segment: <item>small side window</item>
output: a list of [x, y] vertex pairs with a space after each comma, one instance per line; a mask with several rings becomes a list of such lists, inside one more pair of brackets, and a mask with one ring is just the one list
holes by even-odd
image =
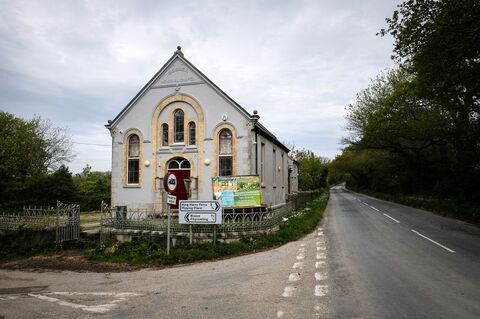
[[183, 142], [184, 142], [184, 113], [181, 109], [177, 109], [174, 113], [174, 142], [178, 143]]
[[168, 129], [168, 124], [164, 123], [163, 125], [162, 123], [162, 146], [168, 146], [169, 142]]
[[231, 131], [227, 129], [222, 129], [219, 134], [219, 142], [218, 167], [219, 171], [218, 172], [219, 176], [231, 176], [233, 173], [233, 165], [232, 142], [232, 135]]
[[196, 143], [196, 124], [194, 122], [190, 122], [188, 125], [189, 135], [189, 145], [195, 145]]
[[127, 184], [138, 184], [139, 182], [140, 168], [139, 164], [140, 154], [140, 140], [137, 134], [132, 134], [128, 140], [128, 147], [127, 170]]

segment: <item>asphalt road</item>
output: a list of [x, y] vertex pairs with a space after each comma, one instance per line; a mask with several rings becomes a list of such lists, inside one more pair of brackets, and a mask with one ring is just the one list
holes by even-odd
[[299, 240], [269, 251], [213, 262], [207, 262], [164, 269], [149, 269], [126, 273], [114, 273], [106, 274], [96, 273], [52, 272], [35, 272], [0, 270], [0, 317], [11, 318], [202, 318], [321, 318], [327, 313], [326, 305], [328, 292], [326, 284], [327, 252], [323, 231], [320, 226], [316, 231]]
[[315, 231], [300, 240], [269, 251], [213, 262], [208, 262], [165, 269], [150, 269], [126, 273], [103, 274], [99, 273], [0, 271], [0, 318], [66, 318], [480, 318], [480, 228], [418, 210], [351, 193], [341, 188], [334, 188], [325, 217]]
[[329, 245], [329, 264], [330, 278], [335, 282], [330, 297], [333, 317], [391, 318], [480, 318], [480, 228], [463, 222], [438, 216], [424, 211], [349, 192], [340, 187], [332, 189], [328, 213], [324, 222]]

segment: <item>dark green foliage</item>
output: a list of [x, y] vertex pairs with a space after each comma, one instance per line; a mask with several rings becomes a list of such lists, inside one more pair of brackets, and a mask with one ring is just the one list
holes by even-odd
[[294, 151], [292, 155], [299, 164], [299, 168], [298, 185], [301, 190], [312, 190], [319, 189], [323, 188], [327, 186], [328, 166], [328, 160], [317, 155], [312, 152], [312, 151], [304, 149], [300, 149], [302, 150]]
[[111, 172], [105, 172], [91, 171], [91, 166], [87, 165], [80, 174], [77, 174], [74, 178], [77, 194], [78, 192], [79, 203], [82, 211], [90, 211], [99, 210], [102, 200], [108, 204], [110, 203], [111, 193]]
[[57, 200], [66, 203], [80, 203], [82, 211], [98, 210], [102, 200], [108, 203], [110, 202], [111, 183], [111, 172], [93, 172], [88, 164], [81, 174], [77, 174], [74, 178], [68, 168], [63, 163], [68, 162], [71, 157], [71, 140], [64, 129], [54, 127], [50, 121], [36, 117], [29, 121], [14, 116], [5, 112], [0, 112], [0, 211], [19, 211], [25, 206], [55, 206]]
[[[448, 177], [441, 181], [457, 185], [449, 191], [456, 191], [455, 196], [480, 202], [480, 165], [480, 74], [480, 2], [476, 0], [419, 0], [421, 1], [405, 1], [387, 22], [389, 27], [383, 33], [391, 33], [395, 39], [394, 56], [402, 68], [415, 75], [415, 95], [421, 97], [429, 102], [430, 106], [442, 120], [438, 123], [434, 118], [433, 122], [441, 126], [442, 134], [436, 134], [432, 141], [445, 147], [435, 150], [443, 155], [442, 164], [435, 162], [437, 168], [447, 171]], [[444, 189], [444, 185], [439, 185], [439, 189]]]
[[[331, 181], [346, 181], [349, 186], [378, 192], [394, 194], [414, 194], [423, 198], [451, 198], [456, 205], [478, 206], [480, 199], [480, 120], [480, 2], [468, 0], [421, 0], [404, 2], [388, 21], [388, 29], [380, 31], [382, 35], [391, 34], [395, 39], [394, 58], [399, 64], [399, 68], [381, 75], [366, 89], [359, 93], [354, 103], [347, 107], [347, 118], [350, 135], [344, 140], [348, 146], [330, 165]], [[466, 214], [473, 218], [475, 213], [469, 210]]]
[[196, 244], [192, 246], [186, 245], [177, 246], [172, 249], [170, 256], [166, 256], [165, 245], [154, 241], [150, 239], [138, 239], [128, 243], [121, 243], [109, 242], [106, 247], [118, 247], [113, 253], [106, 253], [104, 246], [100, 246], [86, 253], [86, 257], [91, 260], [126, 263], [134, 265], [167, 265], [192, 262], [202, 260], [210, 260], [226, 256], [238, 255], [284, 244], [291, 241], [296, 240], [315, 229], [322, 215], [328, 201], [328, 190], [325, 190], [323, 194], [318, 198], [307, 204], [306, 208], [301, 210], [282, 224], [277, 232], [254, 238], [245, 238], [237, 242], [227, 244], [218, 242], [215, 246], [210, 243]]
[[68, 167], [62, 165], [59, 169], [52, 173], [43, 175], [30, 179], [26, 184], [26, 193], [24, 197], [28, 205], [56, 206], [57, 199], [63, 203], [74, 203], [78, 202], [78, 198], [75, 185], [74, 185], [71, 172], [69, 171]]
[[0, 236], [0, 261], [8, 261], [38, 255], [56, 253], [72, 249], [79, 250], [92, 249], [97, 244], [97, 240], [81, 239], [62, 243], [62, 245], [55, 245], [55, 239], [56, 235], [54, 230], [41, 230], [21, 229], [17, 231], [7, 231]]
[[5, 208], [10, 208], [16, 205], [18, 201], [21, 201], [25, 189], [24, 184], [28, 178], [44, 173], [47, 168], [44, 163], [45, 155], [43, 141], [39, 137], [37, 131], [38, 123], [35, 121], [25, 121], [8, 113], [0, 112], [0, 207]]
[[37, 205], [53, 205], [57, 200], [69, 201], [75, 199], [75, 193], [72, 189], [71, 176], [66, 167], [61, 165], [71, 158], [71, 146], [70, 139], [63, 128], [54, 128], [49, 121], [36, 117], [29, 122], [5, 112], [0, 112], [0, 210], [17, 210], [28, 204]]
[[54, 250], [55, 246], [54, 242], [55, 238], [55, 230], [47, 231], [23, 230], [8, 232], [0, 238], [0, 260], [10, 260], [19, 258]]

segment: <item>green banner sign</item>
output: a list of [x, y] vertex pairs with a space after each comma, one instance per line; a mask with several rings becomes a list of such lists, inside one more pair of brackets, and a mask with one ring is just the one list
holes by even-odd
[[212, 180], [214, 199], [221, 201], [223, 207], [230, 207], [234, 208], [243, 207], [257, 207], [262, 205], [260, 178], [257, 176], [231, 176], [229, 177], [213, 177]]

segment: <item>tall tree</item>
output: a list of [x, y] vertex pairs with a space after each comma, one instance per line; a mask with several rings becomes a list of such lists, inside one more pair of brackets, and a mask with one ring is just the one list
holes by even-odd
[[100, 207], [101, 201], [110, 202], [111, 194], [111, 172], [104, 172], [92, 171], [92, 167], [87, 164], [82, 173], [78, 174], [74, 178], [75, 184], [78, 192], [80, 204], [82, 211], [87, 211], [98, 210]]
[[301, 149], [293, 152], [294, 159], [298, 162], [300, 167], [299, 174], [299, 188], [303, 190], [310, 190], [322, 188], [327, 186], [328, 166], [328, 159], [324, 158], [313, 153], [311, 150]]
[[20, 207], [32, 200], [26, 190], [31, 187], [32, 183], [49, 172], [55, 171], [72, 158], [71, 145], [71, 139], [64, 128], [56, 128], [50, 122], [39, 117], [27, 121], [5, 112], [0, 112], [0, 208]]
[[480, 20], [480, 2], [476, 0], [409, 0], [400, 5], [391, 18], [387, 18], [388, 28], [381, 30], [380, 35], [391, 34], [395, 40], [394, 53], [393, 57], [401, 67], [415, 75], [417, 91], [429, 101], [448, 122], [445, 126], [448, 130], [448, 141], [454, 151], [451, 154], [451, 165], [456, 168], [453, 177], [462, 192], [480, 201], [480, 191], [474, 192], [480, 181], [480, 89]]

